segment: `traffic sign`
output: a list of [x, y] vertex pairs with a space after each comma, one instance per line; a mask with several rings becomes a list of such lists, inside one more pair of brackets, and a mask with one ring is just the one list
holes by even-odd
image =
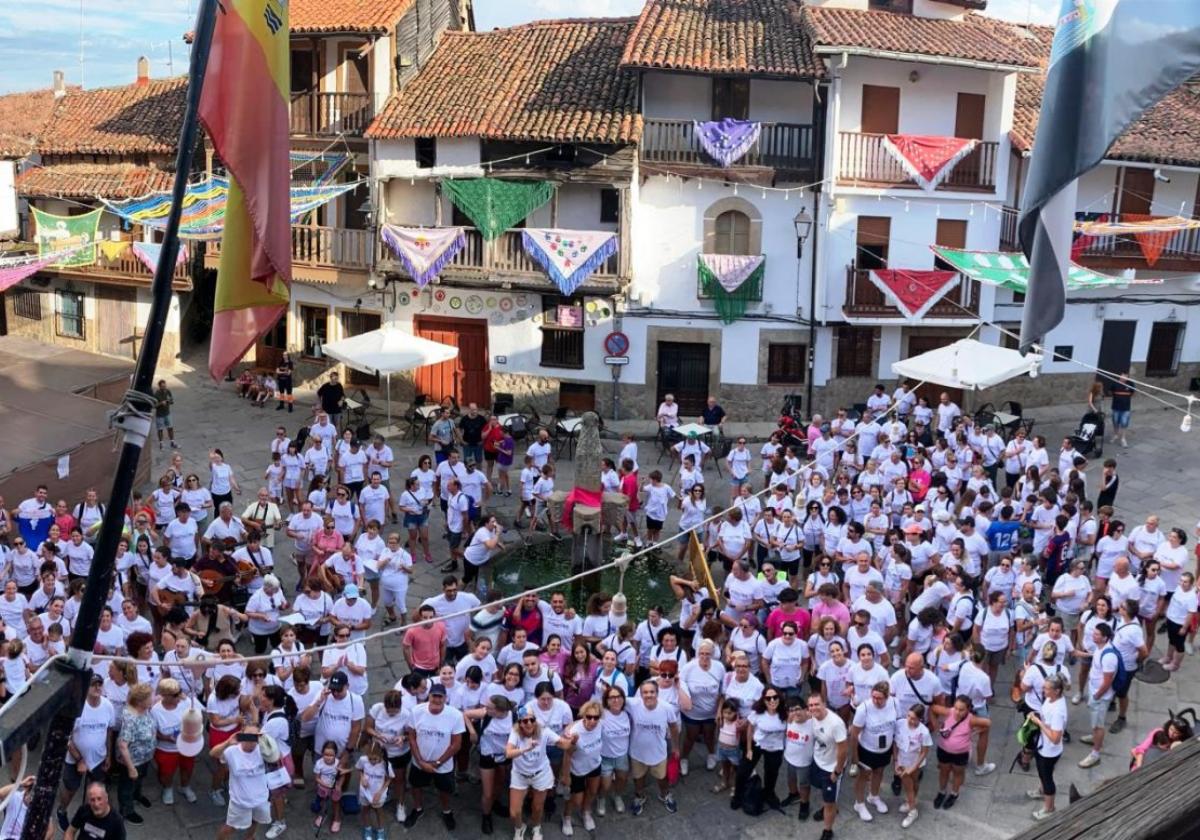
[[626, 356], [629, 350], [630, 344], [628, 337], [622, 332], [614, 331], [609, 334], [604, 340], [604, 346], [607, 353], [613, 357]]
[[619, 366], [627, 365], [630, 359], [626, 356], [616, 355], [606, 356], [603, 362], [608, 365]]

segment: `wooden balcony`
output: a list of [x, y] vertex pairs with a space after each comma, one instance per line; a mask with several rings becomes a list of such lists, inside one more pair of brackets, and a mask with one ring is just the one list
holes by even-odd
[[[906, 316], [892, 304], [882, 291], [871, 282], [867, 270], [857, 269], [852, 265], [847, 267], [846, 293], [843, 313], [847, 318], [870, 319], [888, 319], [907, 320]], [[962, 320], [977, 318], [979, 313], [980, 287], [979, 282], [962, 277], [959, 284], [945, 295], [923, 316], [922, 321], [956, 319]]]
[[1001, 250], [1008, 251], [1020, 250], [1020, 244], [1018, 232], [1019, 209], [1005, 205], [1001, 220], [1000, 245]]
[[[107, 260], [97, 252], [96, 264], [88, 266], [53, 267], [45, 270], [63, 276], [68, 276], [90, 281], [114, 285], [135, 286], [150, 286], [153, 280], [153, 274], [130, 250], [126, 250], [121, 256], [114, 260]], [[189, 259], [176, 265], [172, 280], [172, 286], [177, 291], [192, 291], [192, 259], [194, 245], [188, 243]]]
[[1125, 269], [1135, 269], [1147, 276], [1154, 276], [1153, 272], [1200, 272], [1200, 229], [1178, 231], [1170, 238], [1152, 267], [1147, 263], [1141, 247], [1134, 235], [1130, 234], [1118, 236], [1091, 237], [1078, 254], [1076, 261], [1084, 267], [1114, 275]]
[[[815, 169], [815, 133], [812, 125], [784, 123], [762, 123], [758, 141], [744, 156], [734, 163], [731, 169], [758, 167], [792, 173], [812, 173]], [[639, 157], [643, 162], [667, 165], [671, 168], [684, 167], [720, 168], [718, 164], [704, 151], [695, 135], [695, 122], [690, 120], [645, 119]]]
[[[316, 283], [337, 283], [343, 273], [363, 274], [370, 269], [373, 236], [371, 231], [339, 228], [304, 226], [292, 226], [292, 263], [298, 279]], [[221, 240], [207, 242], [206, 265], [210, 268], [216, 268], [219, 262]]]
[[[492, 242], [486, 242], [478, 230], [469, 227], [465, 231], [466, 245], [438, 275], [442, 280], [452, 282], [484, 282], [494, 286], [495, 281], [508, 282], [528, 288], [550, 291], [554, 288], [541, 266], [527, 254], [522, 244], [522, 231], [518, 229], [507, 230]], [[619, 249], [584, 284], [583, 291], [615, 291], [625, 274], [620, 265], [621, 253]], [[407, 277], [407, 273], [387, 246], [379, 242], [379, 268], [385, 272]]]
[[[884, 135], [855, 132], [839, 132], [839, 162], [838, 181], [840, 185], [877, 188], [921, 189], [884, 145]], [[995, 173], [999, 150], [998, 142], [980, 142], [972, 153], [958, 162], [938, 187], [938, 191], [973, 191], [992, 192], [995, 188]]]
[[290, 130], [293, 135], [312, 136], [336, 136], [340, 134], [355, 137], [361, 137], [373, 118], [372, 97], [368, 94], [307, 92], [292, 94], [290, 106]]

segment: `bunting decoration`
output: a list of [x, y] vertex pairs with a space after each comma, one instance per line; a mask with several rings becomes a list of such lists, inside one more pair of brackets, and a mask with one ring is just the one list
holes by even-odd
[[96, 245], [105, 261], [111, 263], [119, 260], [132, 245], [131, 241], [123, 240], [102, 240]]
[[103, 211], [99, 209], [78, 216], [66, 217], [53, 214], [31, 207], [36, 226], [35, 240], [39, 255], [70, 253], [54, 265], [61, 267], [94, 265], [96, 261], [96, 247], [99, 222]]
[[960, 276], [957, 272], [944, 270], [913, 270], [888, 269], [868, 271], [868, 278], [910, 320], [916, 320], [924, 317], [932, 306], [948, 292], [959, 284]]
[[544, 270], [563, 296], [570, 296], [617, 251], [618, 239], [615, 233], [599, 231], [582, 231], [555, 229], [526, 229], [522, 231], [523, 248]]
[[897, 161], [917, 184], [925, 191], [933, 191], [953, 170], [956, 164], [973, 151], [979, 142], [974, 139], [924, 135], [889, 134], [884, 136], [883, 146]]
[[1150, 232], [1168, 232], [1173, 233], [1200, 228], [1200, 220], [1181, 216], [1165, 217], [1125, 213], [1114, 219], [1110, 219], [1109, 214], [1076, 214], [1086, 218], [1077, 218], [1075, 225], [1075, 232], [1093, 236], [1109, 236], [1132, 235]]
[[[214, 176], [189, 185], [185, 194], [179, 234], [184, 239], [207, 240], [220, 239], [224, 231], [226, 210], [229, 199], [229, 178]], [[120, 201], [101, 200], [106, 209], [130, 223], [158, 230], [164, 230], [171, 203], [171, 193], [160, 192], [137, 198]], [[292, 184], [289, 190], [289, 218], [291, 224], [298, 224], [319, 207], [357, 188], [363, 181], [338, 184], [325, 183], [319, 180], [311, 184]]]
[[761, 128], [760, 123], [753, 121], [726, 118], [716, 121], [698, 121], [694, 123], [695, 136], [702, 149], [724, 168], [730, 166], [746, 154], [759, 139]]
[[701, 295], [713, 299], [716, 311], [723, 323], [730, 324], [744, 314], [749, 302], [761, 299], [765, 262], [765, 256], [759, 255], [698, 254], [698, 275]]
[[435, 228], [403, 227], [384, 223], [380, 230], [381, 239], [395, 255], [418, 287], [423, 289], [465, 246], [466, 240], [462, 227]]
[[69, 265], [69, 261], [78, 250], [88, 249], [87, 245], [70, 249], [52, 252], [45, 254], [27, 254], [0, 258], [0, 292], [5, 291], [26, 278], [52, 265]]
[[[1023, 293], [1027, 291], [1031, 272], [1027, 258], [1021, 252], [983, 252], [960, 250], [935, 245], [930, 248], [940, 258], [953, 266], [960, 273], [977, 281]], [[1097, 273], [1076, 264], [1071, 263], [1067, 285], [1071, 289], [1084, 289], [1131, 285], [1152, 285], [1164, 283], [1162, 279], [1116, 277]]]
[[[132, 246], [133, 253], [137, 258], [153, 275], [156, 271], [163, 247], [161, 243], [143, 242], [134, 242]], [[181, 243], [177, 253], [176, 266], [184, 264], [188, 258], [187, 247]]]
[[224, 0], [213, 38], [211, 56], [198, 114], [230, 176], [224, 204], [222, 242], [215, 292], [209, 370], [214, 379], [223, 376], [285, 312], [289, 300], [291, 273], [289, 102], [290, 59], [288, 5], [280, 0]]
[[450, 180], [442, 182], [442, 188], [447, 191], [454, 204], [469, 217], [486, 240], [492, 241], [548, 201], [553, 193], [552, 184], [542, 181], [512, 181], [489, 178]]

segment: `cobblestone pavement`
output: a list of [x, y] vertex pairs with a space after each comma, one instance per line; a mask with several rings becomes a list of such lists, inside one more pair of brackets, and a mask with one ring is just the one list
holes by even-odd
[[[176, 397], [175, 418], [187, 468], [203, 471], [208, 449], [219, 445], [236, 470], [246, 504], [260, 484], [274, 425], [283, 422], [291, 437], [306, 418], [312, 395], [299, 395], [295, 414], [253, 408], [233, 395], [231, 383], [213, 383], [198, 359], [195, 368], [168, 379]], [[1198, 517], [1195, 492], [1188, 492], [1184, 477], [1200, 468], [1200, 433], [1181, 434], [1177, 412], [1136, 408], [1128, 451], [1110, 446], [1104, 454], [1118, 458], [1121, 478], [1118, 512], [1131, 527], [1151, 511], [1161, 514], [1163, 527], [1182, 526], [1190, 535]], [[953, 811], [934, 811], [929, 801], [936, 791], [936, 772], [925, 773], [920, 820], [906, 832], [935, 840], [972, 834], [976, 839], [1009, 837], [1029, 826], [1034, 805], [1024, 793], [1037, 784], [1035, 775], [1006, 772], [1014, 757], [1017, 721], [1006, 692], [1012, 673], [1009, 665], [996, 681], [1002, 687], [992, 709], [993, 725], [989, 758], [1000, 769], [985, 778], [969, 774], [959, 802]], [[725, 796], [711, 794], [713, 776], [705, 772], [701, 750], [693, 754], [693, 771], [678, 788], [679, 813], [672, 815], [652, 799], [641, 817], [610, 814], [598, 820], [597, 836], [622, 838], [739, 837], [819, 836], [817, 823], [797, 824], [794, 805], [785, 816], [773, 813], [755, 819], [730, 810]], [[1200, 707], [1200, 669], [1190, 657], [1185, 667], [1163, 686], [1136, 684], [1127, 730], [1107, 739], [1101, 765], [1086, 771], [1075, 766], [1087, 748], [1074, 741], [1058, 766], [1059, 807], [1065, 807], [1068, 782], [1088, 793], [1107, 777], [1126, 772], [1130, 747], [1165, 716], [1167, 708]], [[143, 811], [147, 824], [130, 830], [133, 837], [213, 838], [225, 812], [208, 802], [208, 770], [201, 768], [193, 785], [201, 796], [197, 804], [161, 805], [156, 781], [147, 786], [155, 805]], [[884, 788], [891, 811], [867, 825], [851, 810], [852, 794], [844, 790], [835, 831], [838, 838], [894, 837], [901, 835], [897, 803]], [[394, 636], [369, 644], [370, 706], [405, 672], [400, 645]], [[445, 832], [433, 809], [412, 833], [425, 837], [479, 837], [478, 786], [462, 785], [455, 800], [459, 826], [453, 836]], [[1082, 407], [1062, 406], [1033, 413], [1044, 418], [1036, 430], [1047, 435], [1051, 452], [1076, 423]], [[409, 595], [410, 605], [440, 590], [438, 566], [447, 557], [444, 542], [435, 539], [435, 565], [419, 564]], [[304, 797], [294, 794], [289, 804], [287, 837], [303, 837], [315, 834]], [[396, 445], [398, 473], [406, 474], [424, 449]], [[1087, 727], [1087, 707], [1071, 705], [1071, 727], [1078, 737]], [[726, 482], [711, 470], [707, 477], [711, 497], [724, 498]], [[574, 466], [568, 461], [559, 463], [558, 486], [570, 486]], [[281, 561], [286, 592], [291, 592], [296, 573]], [[550, 818], [543, 831], [548, 839], [561, 836], [558, 822]], [[497, 510], [507, 520], [515, 510], [511, 499], [503, 499]], [[646, 443], [642, 445], [644, 472], [657, 456]], [[155, 452], [154, 476], [160, 472], [169, 453]], [[286, 538], [277, 544], [276, 558], [287, 558], [289, 546]], [[360, 833], [354, 818], [348, 818], [341, 832]], [[388, 834], [394, 838], [408, 833], [393, 821]], [[497, 837], [511, 831], [506, 821], [497, 819]], [[1098, 467], [1091, 468], [1088, 479], [1094, 484]], [[604, 442], [615, 453], [616, 441]], [[432, 536], [441, 532], [435, 520]]]

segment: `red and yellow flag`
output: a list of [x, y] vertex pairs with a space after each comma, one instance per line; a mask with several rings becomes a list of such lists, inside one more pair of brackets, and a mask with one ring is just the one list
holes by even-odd
[[289, 114], [290, 59], [288, 13], [286, 0], [221, 0], [199, 114], [230, 179], [215, 297], [209, 368], [213, 378], [223, 376], [286, 311], [291, 277]]

